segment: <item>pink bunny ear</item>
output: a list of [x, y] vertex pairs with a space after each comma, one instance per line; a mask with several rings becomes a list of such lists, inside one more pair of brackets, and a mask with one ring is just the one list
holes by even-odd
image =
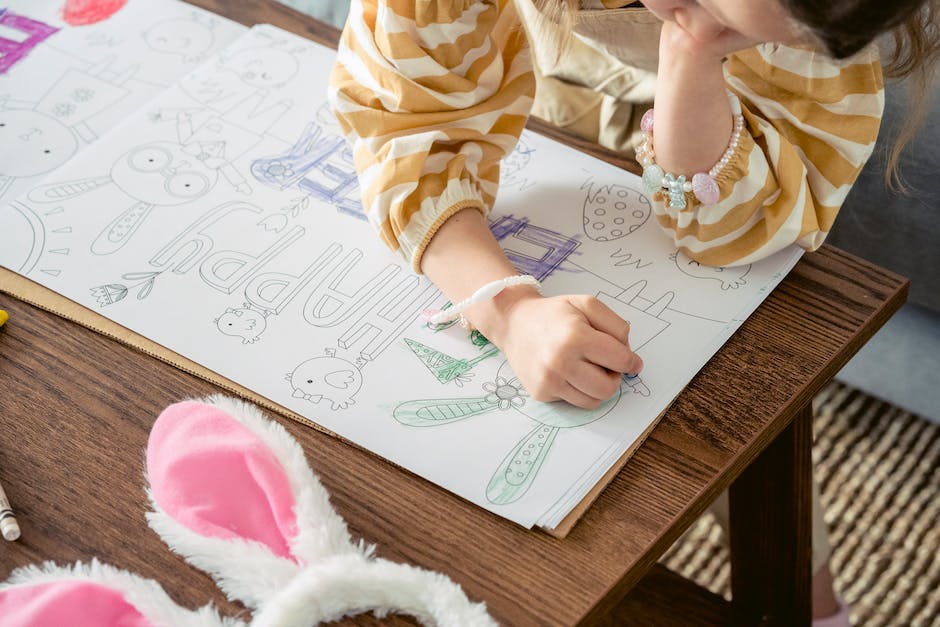
[[194, 612], [177, 606], [157, 583], [92, 560], [90, 564], [77, 563], [70, 567], [59, 567], [49, 562], [40, 567], [32, 566], [15, 570], [8, 581], [0, 585], [0, 615], [3, 625], [9, 627], [47, 627], [53, 625], [68, 625], [72, 627], [204, 627], [243, 626], [242, 622], [224, 620], [208, 605]]
[[257, 610], [253, 625], [260, 627], [308, 627], [372, 609], [379, 615], [400, 611], [417, 617], [425, 623], [464, 627], [494, 626], [483, 605], [471, 603], [458, 585], [438, 573], [372, 558], [372, 547], [352, 543], [344, 522], [333, 510], [325, 490], [308, 466], [300, 445], [277, 423], [267, 420], [255, 406], [217, 395], [204, 402], [192, 401], [169, 406], [158, 418], [152, 430], [147, 452], [147, 465], [153, 509], [147, 520], [168, 545], [196, 566], [210, 573], [227, 596]]
[[4, 618], [4, 624], [10, 627], [37, 627], [68, 624], [74, 627], [100, 627], [107, 626], [138, 627], [153, 627], [152, 623], [135, 608], [124, 600], [123, 595], [118, 591], [96, 583], [76, 580], [15, 587], [0, 591], [0, 613]]
[[302, 449], [278, 423], [267, 420], [255, 406], [218, 395], [203, 401], [189, 401], [171, 405], [159, 416], [151, 432], [147, 453], [147, 471], [154, 512], [148, 513], [148, 522], [167, 544], [194, 565], [210, 573], [229, 596], [254, 608], [281, 589], [307, 564], [321, 561], [336, 555], [367, 554], [369, 549], [352, 545], [344, 522], [332, 509], [327, 494], [307, 464]]
[[192, 531], [204, 537], [261, 542], [273, 555], [294, 560], [289, 547], [290, 540], [298, 534], [294, 510], [295, 500], [284, 470], [274, 456], [249, 429], [215, 406], [197, 402], [182, 402], [168, 407], [158, 418], [150, 434], [147, 451], [147, 470], [154, 498], [166, 513]]

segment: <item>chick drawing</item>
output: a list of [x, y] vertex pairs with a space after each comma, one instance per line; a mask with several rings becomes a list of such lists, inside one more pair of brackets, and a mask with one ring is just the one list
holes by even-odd
[[242, 337], [242, 344], [250, 344], [259, 340], [267, 325], [267, 312], [258, 312], [245, 303], [241, 308], [228, 308], [219, 318], [213, 319], [217, 327], [224, 335]]
[[292, 397], [304, 399], [316, 404], [325, 399], [330, 402], [332, 410], [344, 409], [355, 403], [354, 397], [362, 385], [362, 374], [357, 366], [335, 355], [333, 351], [328, 349], [326, 357], [318, 357], [303, 362], [285, 377], [293, 389]]
[[189, 18], [177, 18], [159, 22], [143, 32], [143, 38], [146, 44], [153, 50], [161, 53], [179, 55], [187, 62], [195, 62], [203, 59], [213, 43], [213, 35], [212, 31], [216, 22], [207, 20], [206, 24], [201, 23], [195, 14]]
[[709, 266], [703, 264], [690, 258], [684, 253], [678, 250], [674, 253], [670, 254], [669, 258], [674, 261], [678, 269], [689, 276], [696, 278], [715, 280], [719, 282], [722, 290], [737, 289], [746, 283], [745, 277], [751, 269], [750, 265], [733, 267]]

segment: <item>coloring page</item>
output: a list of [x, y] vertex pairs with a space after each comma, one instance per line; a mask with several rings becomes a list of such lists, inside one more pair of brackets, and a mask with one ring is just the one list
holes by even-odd
[[0, 218], [2, 264], [188, 357], [478, 505], [525, 526], [555, 526], [639, 437], [799, 259], [800, 250], [789, 249], [761, 262], [738, 268], [706, 268], [678, 253], [661, 230], [638, 177], [528, 131], [503, 164], [503, 185], [490, 219], [491, 230], [519, 271], [539, 278], [547, 294], [594, 294], [631, 323], [630, 345], [644, 358], [645, 370], [638, 376], [625, 375], [617, 393], [595, 410], [580, 410], [564, 403], [539, 403], [529, 396], [498, 349], [484, 337], [455, 323], [431, 327], [420, 319], [423, 309], [449, 306], [436, 287], [385, 248], [364, 216], [350, 151], [325, 101], [335, 52], [269, 26], [256, 26], [126, 118], [115, 129], [12, 203]]
[[177, 0], [135, 0], [113, 3], [68, 2], [64, 0], [19, 1], [6, 4], [0, 15], [0, 146], [0, 204], [9, 202], [40, 181], [42, 177], [68, 161], [90, 143], [101, 137], [107, 130], [198, 66], [246, 31], [245, 27]]

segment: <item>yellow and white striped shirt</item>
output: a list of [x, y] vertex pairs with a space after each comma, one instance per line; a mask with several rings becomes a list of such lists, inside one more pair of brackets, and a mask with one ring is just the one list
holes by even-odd
[[[525, 125], [535, 92], [528, 42], [512, 0], [353, 0], [331, 80], [329, 100], [352, 146], [366, 213], [384, 241], [420, 271], [421, 254], [441, 224], [456, 212], [472, 206], [487, 215], [497, 195], [500, 159], [512, 151]], [[694, 202], [679, 212], [658, 201], [653, 202], [659, 223], [685, 253], [702, 263], [719, 266], [749, 263], [794, 243], [811, 250], [820, 246], [859, 171], [872, 152], [884, 104], [881, 68], [875, 45], [848, 60], [836, 61], [812, 50], [765, 44], [731, 55], [725, 64], [727, 86], [741, 98], [746, 126], [733, 157], [717, 178], [722, 196], [716, 205], [704, 206]], [[602, 0], [606, 10], [631, 4], [625, 0]]]

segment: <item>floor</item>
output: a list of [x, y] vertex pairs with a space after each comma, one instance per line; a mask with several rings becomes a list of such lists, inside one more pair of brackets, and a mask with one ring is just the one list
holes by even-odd
[[934, 423], [940, 424], [940, 315], [920, 306], [908, 304], [899, 311], [837, 375], [837, 379], [877, 397], [921, 416]]

